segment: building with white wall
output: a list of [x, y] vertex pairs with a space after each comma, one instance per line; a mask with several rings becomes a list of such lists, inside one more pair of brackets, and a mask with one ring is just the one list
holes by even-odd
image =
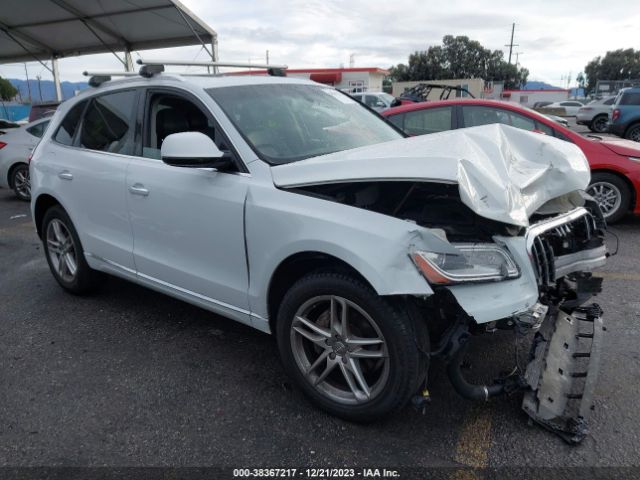
[[570, 90], [566, 89], [541, 89], [539, 90], [505, 90], [501, 93], [500, 98], [502, 100], [515, 102], [528, 107], [533, 107], [536, 102], [558, 102], [567, 100], [569, 98]]
[[[288, 77], [309, 79], [316, 82], [332, 86], [338, 89], [351, 93], [356, 93], [368, 91], [377, 92], [382, 91], [383, 80], [389, 73], [389, 71], [381, 68], [373, 67], [359, 67], [355, 68], [335, 68], [313, 69], [287, 69], [286, 73]], [[255, 70], [251, 71], [235, 72], [235, 74], [244, 75], [266, 75], [266, 70]]]

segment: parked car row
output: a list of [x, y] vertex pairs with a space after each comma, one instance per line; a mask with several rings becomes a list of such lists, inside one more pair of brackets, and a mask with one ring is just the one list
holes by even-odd
[[511, 102], [473, 99], [469, 100], [458, 99], [452, 100], [416, 103], [397, 107], [384, 111], [383, 115], [407, 134], [412, 136], [495, 123], [504, 124], [527, 130], [552, 136], [577, 145], [587, 157], [592, 173], [591, 184], [587, 190], [597, 201], [606, 219], [610, 222], [618, 221], [628, 212], [640, 213], [640, 145], [628, 141], [596, 136], [583, 136], [564, 127], [535, 111]]
[[28, 159], [32, 151], [44, 134], [50, 122], [50, 118], [44, 118], [34, 122], [15, 128], [0, 136], [0, 187], [13, 189], [16, 195], [19, 199], [27, 201], [31, 199], [30, 190], [30, 181], [28, 163]]

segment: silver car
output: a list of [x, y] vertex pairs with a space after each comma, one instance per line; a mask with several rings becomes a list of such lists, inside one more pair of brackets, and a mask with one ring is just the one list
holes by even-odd
[[607, 131], [608, 127], [608, 123], [612, 108], [615, 100], [615, 96], [601, 98], [603, 99], [594, 100], [579, 109], [576, 115], [576, 124], [585, 125], [592, 131], [598, 133], [603, 133]]
[[[196, 76], [150, 75], [103, 83], [62, 104], [31, 160], [33, 218], [53, 276], [64, 289], [81, 294], [97, 286], [104, 274], [116, 275], [194, 304], [267, 333], [274, 334], [286, 372], [317, 406], [348, 420], [372, 421], [411, 402], [420, 409], [429, 398], [427, 369], [432, 358], [441, 357], [454, 387], [464, 397], [477, 400], [521, 389], [525, 411], [537, 421], [576, 442], [584, 436], [584, 417], [590, 409], [602, 328], [599, 308], [584, 304], [601, 286], [588, 272], [605, 263], [604, 222], [595, 201], [582, 193], [590, 179], [589, 166], [581, 150], [568, 142], [502, 125], [488, 125], [409, 139], [345, 93], [307, 80], [256, 76]], [[514, 374], [485, 385], [468, 383], [460, 367], [468, 344], [499, 328], [519, 337], [539, 330], [526, 372], [515, 369]], [[567, 375], [577, 369], [577, 352], [594, 352], [593, 359], [580, 366], [588, 381]], [[566, 400], [568, 387], [584, 400]], [[546, 368], [549, 354], [556, 368]]]
[[0, 187], [13, 189], [17, 197], [22, 200], [30, 201], [30, 189], [28, 159], [32, 151], [39, 141], [48, 127], [50, 119], [46, 118], [25, 125], [19, 128], [10, 130], [6, 133], [0, 136]]

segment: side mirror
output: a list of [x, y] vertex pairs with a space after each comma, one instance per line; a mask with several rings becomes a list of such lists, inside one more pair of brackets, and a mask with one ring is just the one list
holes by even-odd
[[232, 160], [223, 153], [215, 144], [211, 138], [200, 132], [181, 132], [169, 135], [164, 140], [161, 147], [161, 157], [163, 162], [171, 166], [193, 168], [203, 168], [228, 169], [232, 164]]

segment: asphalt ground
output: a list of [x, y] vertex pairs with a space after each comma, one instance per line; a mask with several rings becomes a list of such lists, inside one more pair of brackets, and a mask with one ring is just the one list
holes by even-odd
[[[397, 468], [405, 476], [425, 466], [453, 472], [449, 478], [477, 478], [473, 472], [448, 469], [460, 467], [572, 467], [571, 472], [614, 472], [608, 468], [640, 466], [640, 368], [640, 218], [629, 217], [610, 229], [619, 239], [619, 251], [599, 274], [605, 278], [603, 293], [597, 299], [604, 310], [607, 328], [590, 434], [579, 446], [569, 446], [553, 434], [528, 423], [518, 394], [478, 404], [462, 399], [453, 391], [439, 362], [432, 363], [430, 381], [432, 400], [424, 415], [409, 407], [385, 420], [369, 425], [352, 424], [332, 417], [312, 407], [284, 375], [271, 337], [203, 310], [113, 277], [92, 296], [78, 297], [65, 293], [51, 277], [26, 204], [15, 199], [8, 190], [0, 190], [0, 468], [0, 477], [22, 478], [5, 467], [51, 466], [58, 467], [168, 467], [213, 466], [227, 469], [212, 477], [231, 476], [232, 467], [318, 467]], [[512, 335], [504, 332], [482, 337], [469, 356], [471, 376], [496, 374], [514, 364]], [[624, 470], [632, 478], [640, 477], [640, 469]], [[81, 477], [65, 475], [56, 478], [90, 478], [88, 473]], [[610, 236], [610, 248], [615, 247], [615, 238]]]

